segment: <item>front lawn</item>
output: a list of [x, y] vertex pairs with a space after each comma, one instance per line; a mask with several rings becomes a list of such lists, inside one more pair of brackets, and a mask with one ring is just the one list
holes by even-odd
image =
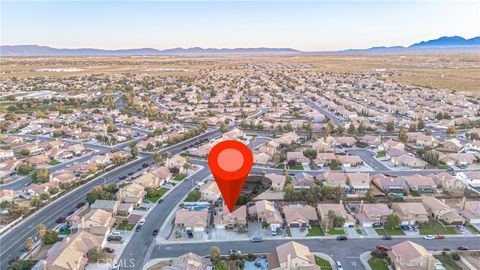
[[446, 255], [436, 255], [438, 256], [434, 256], [439, 260], [440, 260], [446, 269], [453, 270], [462, 270], [462, 266], [461, 268], [450, 256]]
[[294, 166], [289, 166], [289, 169], [294, 170], [303, 170], [303, 166], [301, 165], [292, 165]]
[[480, 232], [477, 228], [470, 224], [465, 226], [467, 230], [469, 230], [471, 233], [476, 234], [480, 234]]
[[135, 226], [135, 224], [129, 224], [128, 221], [124, 221], [118, 225], [116, 229], [118, 230], [131, 231]]
[[375, 229], [378, 234], [381, 235], [405, 235], [405, 232], [400, 228], [377, 228], [379, 229]]
[[323, 229], [317, 224], [313, 224], [312, 226], [311, 224], [311, 229], [309, 229], [307, 236], [325, 236]]
[[386, 260], [384, 259], [373, 257], [372, 257], [368, 262], [372, 270], [388, 270], [388, 264]]
[[187, 196], [185, 200], [185, 202], [194, 202], [198, 201], [201, 197], [201, 192], [197, 190], [194, 190], [190, 192]]
[[59, 164], [62, 163], [54, 159], [52, 160], [48, 163], [48, 164], [52, 166], [54, 166]]
[[379, 151], [378, 153], [377, 151], [376, 158], [378, 158], [385, 157], [386, 155], [386, 151]]
[[345, 233], [344, 229], [340, 228], [331, 228], [333, 229], [329, 229], [327, 233], [329, 235], [344, 235]]
[[319, 267], [323, 270], [332, 270], [332, 267], [330, 263], [326, 260], [318, 256], [315, 256], [315, 261], [316, 265], [321, 266]]
[[437, 221], [429, 221], [428, 223], [419, 226], [420, 234], [423, 235], [444, 235], [459, 234], [459, 233], [455, 227], [448, 227], [444, 226], [440, 223]]
[[278, 169], [286, 169], [286, 168], [285, 164], [280, 164], [275, 167]]
[[153, 203], [158, 201], [168, 190], [167, 188], [162, 188], [164, 187], [157, 189], [151, 189], [147, 191], [146, 199]]
[[179, 174], [177, 175], [172, 179], [176, 181], [181, 181], [186, 178], [187, 175], [185, 174]]

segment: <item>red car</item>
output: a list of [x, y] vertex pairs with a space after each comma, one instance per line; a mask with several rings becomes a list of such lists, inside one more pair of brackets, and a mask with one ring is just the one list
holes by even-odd
[[436, 237], [434, 238], [439, 239], [445, 239], [445, 236], [443, 235], [436, 235]]
[[385, 246], [381, 245], [377, 245], [376, 248], [377, 251], [386, 252], [390, 251], [389, 250], [389, 248]]
[[105, 252], [110, 253], [114, 253], [115, 250], [113, 248], [105, 247], [104, 250]]

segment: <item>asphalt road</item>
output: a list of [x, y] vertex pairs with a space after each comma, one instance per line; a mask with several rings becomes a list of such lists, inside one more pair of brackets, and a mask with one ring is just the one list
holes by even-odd
[[358, 156], [375, 171], [389, 171], [392, 170], [374, 158], [374, 153], [366, 149], [349, 149], [346, 151], [350, 154], [356, 155]]
[[320, 112], [325, 115], [325, 117], [331, 120], [337, 126], [343, 123], [344, 119], [341, 117], [334, 114], [328, 110], [320, 106], [316, 103], [306, 97], [302, 96], [303, 101], [308, 105], [312, 107], [316, 110]]
[[[480, 242], [478, 237], [471, 237], [469, 238], [447, 238], [443, 240], [427, 240], [415, 238], [399, 238], [388, 241], [377, 239], [353, 239], [346, 241], [338, 241], [334, 239], [310, 239], [294, 240], [300, 243], [308, 246], [312, 252], [321, 252], [331, 256], [336, 261], [340, 261], [345, 270], [364, 269], [360, 261], [359, 256], [364, 252], [372, 251], [379, 244], [390, 246], [406, 240], [410, 240], [423, 246], [428, 250], [441, 250], [444, 248], [456, 249], [460, 245], [469, 247], [471, 249], [480, 249]], [[212, 246], [218, 246], [221, 250], [222, 254], [227, 255], [229, 249], [236, 249], [242, 251], [242, 253], [269, 253], [274, 251], [276, 246], [292, 240], [293, 239], [284, 239], [280, 240], [264, 240], [263, 242], [253, 243], [247, 240], [237, 241], [226, 241], [216, 242], [212, 241], [196, 243], [178, 243], [157, 245], [153, 248], [149, 259], [162, 258], [169, 258], [179, 256], [189, 252], [194, 252], [200, 255], [205, 256], [209, 255]]]
[[[0, 237], [0, 269], [6, 269], [10, 258], [21, 255], [27, 238], [36, 236], [36, 225], [44, 223], [48, 228], [52, 228], [56, 225], [55, 221], [58, 217], [67, 215], [70, 211], [75, 209], [76, 204], [85, 200], [87, 194], [94, 186], [106, 183], [116, 183], [122, 181], [118, 178], [131, 172], [135, 172], [142, 167], [142, 163], [149, 163], [153, 161], [153, 156], [149, 155], [142, 158], [115, 169], [101, 176], [90, 181], [84, 185], [63, 196], [52, 202], [32, 215], [17, 225], [11, 230]], [[175, 145], [163, 149], [161, 153], [169, 152], [173, 154], [179, 153], [196, 142], [206, 138], [211, 139], [222, 135], [219, 129], [215, 129]], [[125, 147], [129, 144], [125, 144], [119, 147]]]

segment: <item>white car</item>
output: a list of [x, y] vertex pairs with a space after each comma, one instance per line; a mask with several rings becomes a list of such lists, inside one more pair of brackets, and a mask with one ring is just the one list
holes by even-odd
[[429, 240], [433, 240], [436, 238], [432, 235], [426, 235], [425, 234], [424, 239]]
[[343, 270], [343, 269], [342, 265], [340, 261], [336, 261], [336, 265], [338, 270]]
[[139, 225], [143, 226], [145, 223], [145, 219], [141, 219], [138, 223]]

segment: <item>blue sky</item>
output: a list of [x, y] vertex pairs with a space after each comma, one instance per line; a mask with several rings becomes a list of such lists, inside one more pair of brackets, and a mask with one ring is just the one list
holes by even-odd
[[110, 49], [151, 47], [161, 49], [176, 47], [287, 47], [309, 51], [354, 48], [364, 48], [375, 46], [409, 45], [416, 42], [446, 36], [458, 35], [468, 38], [480, 35], [480, 1], [385, 1], [313, 1], [303, 2], [275, 1], [257, 2], [249, 1], [235, 2], [231, 1], [195, 2], [179, 1], [175, 2], [159, 1], [136, 2], [122, 1], [85, 1], [81, 2], [69, 1], [8, 1], [0, 0], [1, 22], [1, 45], [34, 44], [65, 48], [89, 47]]

